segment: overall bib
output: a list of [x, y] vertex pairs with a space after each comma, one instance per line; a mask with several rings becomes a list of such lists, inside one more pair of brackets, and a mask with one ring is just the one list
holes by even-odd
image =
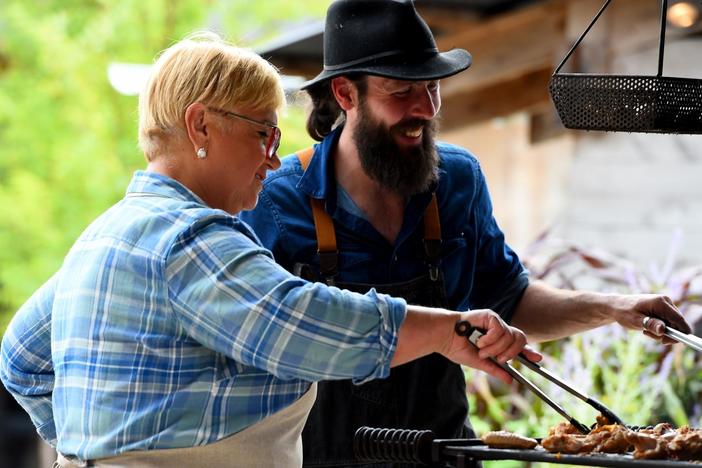
[[[353, 452], [353, 439], [355, 431], [362, 426], [383, 428], [432, 429], [439, 438], [455, 438], [476, 437], [467, 420], [468, 410], [464, 375], [461, 366], [436, 353], [392, 369], [389, 378], [376, 380], [357, 386], [349, 380], [319, 382], [317, 398], [303, 431], [303, 464], [307, 467], [345, 467], [416, 466], [400, 464], [369, 464], [356, 461]], [[379, 292], [403, 298], [410, 304], [446, 308], [447, 304], [443, 278], [439, 266], [441, 236], [437, 203], [434, 196], [424, 215], [424, 239], [427, 273], [409, 281], [387, 284], [369, 284], [335, 281], [338, 255], [333, 222], [324, 209], [322, 200], [312, 199], [320, 262], [320, 277], [316, 277], [309, 265], [297, 264], [294, 272], [308, 280], [325, 282], [340, 288], [362, 293], [374, 288]], [[312, 148], [297, 153], [305, 169], [312, 155]]]

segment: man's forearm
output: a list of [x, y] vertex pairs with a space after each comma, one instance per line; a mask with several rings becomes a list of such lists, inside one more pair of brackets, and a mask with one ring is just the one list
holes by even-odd
[[529, 284], [518, 304], [510, 324], [525, 332], [530, 342], [540, 342], [558, 339], [611, 323], [616, 319], [608, 306], [608, 295], [596, 293], [565, 290], [554, 288], [542, 282], [537, 281]]

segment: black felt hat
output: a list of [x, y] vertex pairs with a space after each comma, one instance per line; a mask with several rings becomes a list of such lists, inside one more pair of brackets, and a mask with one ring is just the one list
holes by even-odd
[[445, 52], [439, 52], [430, 29], [417, 12], [411, 0], [337, 0], [331, 4], [327, 12], [324, 36], [324, 69], [318, 76], [302, 85], [302, 90], [330, 78], [351, 73], [368, 74], [404, 80], [431, 80], [447, 77], [469, 68], [472, 56], [464, 49], [455, 49]]

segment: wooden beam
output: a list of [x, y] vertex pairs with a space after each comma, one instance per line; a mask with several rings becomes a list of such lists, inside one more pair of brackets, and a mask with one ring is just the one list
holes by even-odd
[[472, 89], [481, 89], [494, 83], [503, 83], [526, 74], [549, 67], [553, 67], [562, 49], [566, 7], [565, 2], [548, 0], [498, 17], [491, 20], [467, 25], [461, 33], [442, 38], [438, 41], [439, 49], [444, 50], [456, 47], [466, 48], [473, 55], [473, 64], [469, 70], [442, 81], [442, 89], [449, 94], [456, 92], [465, 93]]
[[464, 10], [444, 8], [440, 9], [433, 7], [430, 8], [426, 6], [417, 5], [417, 10], [428, 25], [437, 40], [444, 36], [457, 34], [466, 29], [466, 25], [477, 24], [479, 20], [478, 15], [473, 12]]
[[[572, 58], [562, 71], [567, 72], [616, 74], [625, 72], [614, 64], [617, 58], [629, 55], [641, 49], [649, 49], [657, 44], [660, 30], [660, 0], [620, 0], [611, 3], [585, 37]], [[585, 30], [602, 5], [601, 0], [569, 0], [566, 16], [566, 28], [564, 40], [568, 49]], [[669, 29], [667, 37], [673, 39], [677, 34]], [[655, 72], [655, 64], [652, 64], [654, 68], [641, 71]]]
[[[612, 3], [605, 14], [611, 15], [610, 24], [609, 45], [613, 53], [624, 54], [644, 48], [648, 48], [657, 44], [660, 33], [660, 12], [661, 2], [657, 0], [625, 0]], [[667, 36], [675, 36], [674, 28], [668, 28]]]
[[481, 122], [496, 117], [509, 115], [519, 111], [535, 108], [542, 109], [550, 104], [550, 97], [548, 91], [548, 83], [553, 70], [549, 67], [525, 73], [521, 76], [509, 78], [504, 81], [493, 82], [479, 89], [472, 89], [464, 93], [457, 92], [447, 95], [443, 95], [441, 115], [441, 130], [448, 130]]

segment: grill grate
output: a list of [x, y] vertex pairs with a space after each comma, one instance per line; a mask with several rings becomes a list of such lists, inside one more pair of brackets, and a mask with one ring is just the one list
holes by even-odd
[[[631, 454], [572, 454], [550, 453], [541, 448], [529, 449], [498, 449], [485, 446], [480, 439], [436, 439], [432, 430], [423, 430], [372, 428], [365, 426], [357, 429], [353, 442], [354, 452], [357, 460], [374, 463], [414, 463], [420, 466], [450, 466], [461, 468], [466, 466], [466, 461], [485, 460], [519, 460], [527, 462], [540, 462], [559, 464], [619, 468], [698, 468], [702, 467], [698, 462], [652, 459], [634, 459]], [[635, 431], [649, 426], [627, 426]]]

